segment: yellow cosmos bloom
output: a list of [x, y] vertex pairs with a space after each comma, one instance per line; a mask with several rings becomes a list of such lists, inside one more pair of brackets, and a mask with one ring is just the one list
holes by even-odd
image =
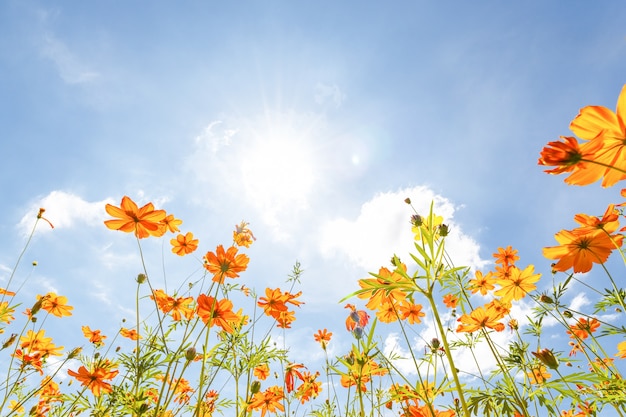
[[522, 272], [517, 266], [512, 266], [509, 268], [510, 274], [507, 279], [499, 279], [495, 281], [502, 287], [494, 293], [497, 296], [501, 297], [503, 301], [507, 301], [518, 300], [522, 298], [527, 294], [537, 288], [535, 284], [540, 278], [542, 274], [534, 274], [534, 266], [529, 264]]

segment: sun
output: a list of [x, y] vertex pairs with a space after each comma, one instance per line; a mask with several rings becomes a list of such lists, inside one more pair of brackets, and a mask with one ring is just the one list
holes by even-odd
[[259, 208], [268, 222], [276, 222], [279, 215], [288, 211], [292, 212], [306, 208], [309, 202], [318, 179], [317, 158], [313, 143], [306, 133], [297, 130], [292, 122], [273, 124], [268, 128], [256, 131], [255, 136], [241, 158], [241, 165], [242, 185], [249, 202]]

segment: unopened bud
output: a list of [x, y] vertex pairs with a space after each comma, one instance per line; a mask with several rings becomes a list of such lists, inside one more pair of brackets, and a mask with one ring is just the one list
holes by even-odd
[[439, 339], [435, 338], [434, 337], [431, 341], [431, 346], [434, 351], [440, 347], [440, 343]]
[[423, 220], [421, 216], [417, 214], [415, 214], [411, 216], [411, 222], [413, 225], [418, 227], [422, 225], [423, 224]]
[[361, 339], [363, 335], [363, 328], [359, 326], [358, 326], [354, 328], [353, 333], [354, 337], [357, 339]]
[[136, 279], [137, 283], [142, 284], [146, 281], [147, 277], [145, 274], [142, 273], [138, 274], [138, 275]]
[[405, 198], [404, 202], [407, 204], [411, 204], [411, 199], [409, 198]]
[[186, 350], [185, 357], [187, 361], [191, 361], [195, 359], [196, 355], [196, 350], [194, 347], [190, 347]]
[[557, 369], [559, 364], [558, 359], [554, 355], [552, 351], [548, 349], [543, 349], [537, 352], [531, 352], [536, 357], [545, 365], [552, 369]]
[[553, 304], [554, 302], [554, 300], [550, 297], [544, 294], [543, 293], [540, 297], [540, 301], [547, 304]]
[[261, 385], [260, 381], [256, 380], [252, 382], [251, 385], [250, 390], [251, 388], [251, 393], [254, 394], [258, 393], [260, 391]]
[[81, 347], [76, 347], [78, 348], [74, 348], [68, 355], [68, 359], [73, 359], [75, 358], [81, 353], [82, 349]]
[[567, 318], [572, 318], [573, 316], [573, 315], [569, 310], [568, 312], [567, 310], [563, 312], [563, 315]]
[[439, 234], [443, 237], [444, 237], [448, 236], [449, 232], [449, 226], [444, 224], [441, 224], [439, 227]]
[[14, 333], [3, 343], [2, 348], [3, 349], [5, 349], [11, 345], [12, 345], [15, 340], [17, 336], [18, 335]]

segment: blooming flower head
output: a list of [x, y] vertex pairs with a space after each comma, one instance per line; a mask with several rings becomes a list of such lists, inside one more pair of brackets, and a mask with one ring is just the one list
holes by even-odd
[[597, 151], [601, 150], [602, 144], [598, 142], [590, 142], [580, 145], [575, 137], [566, 137], [560, 136], [565, 142], [554, 141], [549, 143], [542, 149], [538, 164], [540, 165], [556, 167], [545, 171], [550, 174], [560, 174], [566, 172], [572, 173], [565, 179], [565, 183], [579, 185], [588, 185], [598, 180], [602, 176], [604, 169], [600, 166], [585, 162], [593, 159]]
[[124, 196], [119, 207], [108, 204], [105, 207], [107, 213], [117, 219], [107, 220], [104, 223], [109, 229], [118, 230], [129, 233], [133, 232], [139, 238], [145, 238], [151, 235], [156, 236], [160, 235], [161, 222], [165, 219], [167, 213], [163, 210], [155, 210], [152, 203], [148, 203], [139, 209], [137, 204], [127, 196]]
[[505, 248], [498, 248], [497, 252], [493, 254], [496, 263], [501, 265], [504, 267], [508, 267], [514, 265], [517, 260], [519, 260], [519, 256], [517, 255], [518, 251], [515, 249], [513, 249], [510, 245]]
[[452, 294], [446, 294], [443, 298], [443, 303], [449, 308], [456, 308], [457, 304], [459, 300], [458, 297]]
[[332, 334], [332, 332], [328, 332], [326, 328], [322, 330], [318, 330], [318, 332], [314, 334], [314, 338], [316, 342], [320, 343], [323, 349], [325, 350], [327, 346], [327, 343], [331, 340]]
[[119, 370], [112, 370], [110, 364], [104, 363], [94, 367], [93, 371], [89, 371], [85, 366], [81, 366], [78, 371], [68, 370], [68, 374], [78, 380], [84, 386], [88, 387], [92, 392], [95, 397], [99, 396], [103, 393], [108, 393], [112, 392], [112, 385], [104, 381], [113, 379], [118, 374]]
[[489, 328], [498, 331], [504, 330], [505, 326], [498, 321], [503, 317], [500, 313], [493, 308], [481, 306], [472, 311], [471, 313], [462, 315], [457, 321], [461, 323], [456, 330], [458, 332], [467, 332], [471, 333], [485, 328]]
[[615, 235], [609, 235], [605, 230], [596, 230], [586, 233], [580, 233], [576, 230], [562, 230], [555, 235], [555, 238], [560, 245], [553, 247], [547, 247], [543, 249], [543, 254], [547, 259], [559, 260], [553, 266], [554, 270], [565, 272], [571, 268], [577, 273], [590, 271], [593, 263], [602, 264], [607, 260], [612, 251], [622, 245], [623, 236], [619, 234]]
[[598, 144], [602, 148], [595, 151], [592, 159], [597, 162], [603, 171], [602, 187], [609, 187], [621, 180], [626, 179], [626, 85], [624, 85], [618, 98], [615, 112], [603, 106], [588, 106], [581, 109], [579, 113], [570, 124], [570, 129], [579, 137], [585, 140], [589, 140], [591, 144]]
[[131, 340], [137, 340], [141, 337], [135, 329], [120, 328], [120, 335], [127, 338]]
[[85, 337], [92, 343], [97, 347], [104, 345], [104, 340], [107, 336], [101, 335], [101, 330], [91, 330], [89, 326], [82, 326], [82, 330]]
[[269, 412], [271, 413], [284, 412], [284, 408], [283, 401], [285, 397], [282, 387], [274, 386], [267, 388], [267, 390], [258, 392], [253, 396], [247, 407], [247, 411], [261, 411], [261, 417], [263, 417]]
[[213, 297], [204, 294], [200, 294], [197, 300], [197, 314], [207, 326], [211, 327], [217, 325], [230, 334], [234, 331], [232, 324], [239, 321], [240, 317], [232, 311], [233, 305], [231, 301], [227, 299], [218, 300]]
[[529, 377], [532, 384], [540, 384], [544, 382], [551, 377], [551, 374], [547, 372], [545, 365], [539, 365], [532, 368], [530, 372], [526, 373]]
[[622, 359], [626, 359], [626, 340], [619, 343], [618, 344], [617, 346], [618, 352], [614, 355]]
[[71, 310], [73, 310], [72, 306], [67, 305], [67, 298], [63, 296], [59, 296], [53, 292], [49, 292], [45, 297], [38, 296], [37, 299], [43, 299], [41, 306], [42, 309], [57, 317], [70, 316], [72, 315]]
[[256, 239], [252, 232], [248, 227], [248, 222], [242, 221], [241, 223], [235, 226], [235, 230], [233, 233], [233, 240], [237, 246], [249, 247]]
[[589, 320], [583, 317], [578, 319], [578, 320], [574, 325], [570, 325], [570, 328], [567, 332], [572, 338], [585, 339], [592, 333], [596, 331], [600, 327], [600, 323], [597, 319], [593, 318]]
[[258, 378], [260, 380], [265, 380], [269, 376], [270, 372], [269, 366], [266, 364], [262, 364], [257, 366], [256, 366], [253, 371], [254, 376]]
[[199, 241], [193, 238], [193, 234], [191, 232], [187, 232], [184, 236], [183, 234], [178, 234], [175, 239], [171, 239], [170, 242], [172, 246], [172, 252], [180, 256], [184, 256], [193, 252], [197, 249]]
[[219, 245], [216, 249], [216, 252], [208, 252], [204, 258], [204, 266], [210, 273], [214, 274], [213, 281], [223, 283], [226, 277], [233, 278], [239, 277], [239, 273], [245, 271], [249, 262], [249, 257], [244, 254], [237, 254], [238, 250], [236, 246], [231, 246], [225, 251], [223, 246]]
[[502, 287], [494, 293], [496, 296], [500, 296], [504, 301], [518, 300], [522, 298], [532, 290], [536, 289], [535, 283], [540, 279], [541, 275], [539, 274], [534, 274], [534, 265], [529, 265], [524, 270], [520, 270], [517, 266], [511, 266], [510, 269], [511, 273], [508, 279], [499, 279], [495, 281]]
[[487, 293], [495, 288], [496, 279], [493, 277], [493, 273], [491, 271], [484, 275], [481, 271], [477, 270], [475, 273], [475, 278], [469, 281], [471, 293], [481, 292], [481, 295], [486, 295]]

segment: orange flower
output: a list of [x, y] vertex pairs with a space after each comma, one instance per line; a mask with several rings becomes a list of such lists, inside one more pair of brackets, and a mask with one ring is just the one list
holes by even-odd
[[3, 322], [7, 324], [10, 324], [15, 318], [13, 315], [14, 311], [15, 313], [15, 308], [10, 306], [8, 301], [4, 301], [0, 302], [0, 322]]
[[425, 313], [422, 310], [422, 305], [418, 304], [408, 303], [403, 303], [398, 306], [398, 312], [402, 320], [408, 320], [410, 325], [417, 324], [421, 323], [421, 317], [425, 317]]
[[78, 371], [68, 370], [68, 374], [78, 380], [84, 386], [88, 387], [92, 392], [94, 396], [99, 396], [103, 393], [108, 393], [112, 392], [112, 386], [104, 380], [111, 380], [118, 374], [118, 370], [110, 370], [109, 366], [100, 367], [102, 366], [95, 367], [94, 371], [90, 372], [83, 366], [81, 366]]
[[344, 308], [348, 308], [352, 311], [346, 320], [346, 330], [351, 331], [358, 327], [362, 329], [366, 326], [369, 321], [370, 316], [363, 310], [356, 310], [355, 306], [351, 304], [347, 304]]
[[381, 309], [385, 305], [403, 301], [406, 297], [406, 293], [398, 288], [398, 285], [407, 279], [403, 276], [406, 274], [406, 265], [400, 264], [395, 271], [391, 271], [387, 268], [381, 267], [378, 274], [373, 274], [375, 279], [361, 279], [357, 282], [362, 289], [357, 296], [362, 299], [370, 298], [366, 304], [366, 308], [373, 310]]
[[572, 173], [565, 179], [565, 183], [579, 185], [588, 185], [598, 180], [602, 175], [604, 168], [600, 166], [590, 163], [593, 159], [597, 151], [601, 149], [602, 145], [600, 142], [594, 141], [579, 145], [578, 141], [573, 137], [561, 137], [565, 142], [554, 141], [547, 144], [541, 152], [541, 156], [538, 161], [538, 165], [553, 166], [556, 168], [544, 171], [550, 174], [560, 174], [566, 172]]
[[486, 328], [490, 328], [500, 332], [506, 327], [498, 321], [502, 318], [502, 315], [494, 309], [481, 306], [470, 313], [462, 315], [458, 320], [460, 323], [456, 330], [458, 332], [469, 332], [471, 333]]
[[240, 224], [235, 226], [235, 230], [233, 233], [233, 239], [234, 243], [238, 246], [250, 247], [251, 243], [256, 240], [251, 230], [247, 227], [249, 223], [242, 221]]
[[267, 364], [262, 364], [260, 365], [255, 367], [253, 371], [254, 376], [258, 378], [260, 380], [266, 380], [270, 373], [270, 370]]
[[278, 323], [278, 328], [290, 328], [290, 324], [295, 320], [295, 313], [288, 310], [287, 304], [291, 304], [295, 306], [299, 306], [303, 303], [295, 299], [303, 293], [301, 292], [294, 294], [287, 292], [282, 292], [279, 288], [275, 289], [266, 288], [266, 297], [260, 297], [257, 303], [258, 306], [263, 308], [265, 314], [274, 318]]
[[197, 300], [197, 313], [204, 323], [210, 327], [217, 325], [227, 332], [231, 334], [234, 330], [231, 324], [240, 320], [240, 317], [232, 311], [233, 305], [231, 301], [227, 299], [217, 300], [210, 296], [204, 294], [200, 294]]
[[321, 344], [322, 347], [325, 351], [328, 342], [330, 341], [332, 336], [332, 332], [328, 332], [326, 328], [322, 330], [318, 330], [318, 331], [314, 336], [315, 341]]
[[489, 291], [494, 289], [495, 287], [493, 284], [497, 281], [493, 277], [493, 272], [488, 272], [486, 276], [480, 271], [477, 270], [475, 273], [475, 279], [469, 281], [471, 292], [474, 293], [480, 291], [481, 295], [486, 295]]
[[121, 328], [120, 333], [122, 336], [128, 338], [132, 340], [137, 340], [141, 337], [140, 336], [135, 329], [133, 329]]
[[104, 222], [109, 229], [118, 230], [129, 233], [134, 232], [138, 238], [145, 238], [151, 235], [158, 236], [161, 223], [166, 218], [166, 212], [163, 210], [154, 210], [153, 204], [149, 203], [140, 208], [128, 196], [123, 196], [120, 207], [114, 206], [110, 204], [106, 204], [106, 212], [113, 217], [118, 218], [113, 220], [108, 220]]
[[82, 330], [85, 337], [92, 343], [97, 347], [104, 345], [104, 340], [107, 336], [101, 335], [101, 330], [91, 330], [89, 326], [82, 326]]
[[209, 272], [214, 274], [213, 281], [216, 282], [223, 283], [225, 278], [225, 277], [234, 278], [239, 277], [239, 273], [245, 271], [249, 262], [249, 257], [244, 254], [237, 255], [238, 248], [234, 246], [229, 247], [226, 252], [221, 244], [216, 249], [216, 253], [208, 252], [204, 258], [204, 266]]
[[194, 311], [190, 306], [194, 301], [192, 297], [182, 297], [174, 298], [168, 295], [163, 290], [159, 289], [157, 290], [153, 290], [153, 295], [149, 298], [156, 300], [158, 306], [161, 311], [166, 314], [171, 314], [173, 320], [180, 321], [184, 316], [188, 321], [193, 317]]
[[182, 224], [183, 220], [177, 219], [171, 214], [169, 214], [163, 219], [161, 223], [163, 231], [168, 231], [172, 233], [179, 232], [180, 232], [178, 226]]
[[518, 251], [514, 249], [509, 245], [505, 248], [498, 248], [497, 252], [493, 254], [496, 263], [501, 265], [504, 267], [508, 267], [515, 264], [516, 261], [519, 260], [519, 256], [517, 255]]
[[277, 413], [277, 411], [284, 411], [283, 401], [285, 397], [282, 387], [273, 386], [262, 392], [257, 392], [252, 398], [247, 408], [247, 411], [260, 410], [261, 412], [261, 417], [265, 416], [267, 412], [273, 413]]
[[443, 299], [443, 303], [449, 308], [456, 308], [457, 304], [459, 300], [458, 297], [452, 294], [446, 294]]
[[600, 323], [597, 319], [593, 318], [590, 321], [583, 317], [578, 320], [576, 324], [570, 326], [570, 330], [567, 331], [571, 338], [575, 337], [582, 340], [586, 339], [590, 334], [594, 332], [600, 327]]
[[604, 165], [603, 170], [604, 177], [602, 183], [603, 188], [610, 186], [626, 178], [626, 85], [624, 85], [618, 98], [616, 112], [602, 106], [590, 106], [584, 107], [570, 124], [570, 129], [578, 136], [593, 143], [600, 143], [602, 148], [594, 153], [593, 160]]
[[500, 296], [503, 301], [519, 300], [536, 288], [535, 282], [539, 280], [541, 276], [540, 274], [534, 274], [534, 266], [529, 264], [522, 272], [517, 266], [512, 266], [509, 268], [511, 273], [508, 279], [500, 279], [496, 280], [497, 284], [501, 285], [501, 288], [494, 293], [496, 296]]
[[616, 356], [622, 359], [626, 359], [626, 341], [621, 341], [623, 342], [618, 343], [617, 347], [618, 351], [615, 355]]
[[13, 296], [17, 293], [10, 291], [9, 291], [3, 288], [0, 288], [0, 295]]
[[532, 370], [526, 374], [529, 376], [531, 384], [540, 384], [544, 382], [551, 377], [551, 374], [547, 372], [546, 367], [542, 365], [540, 365], [530, 369]]
[[572, 231], [575, 233], [582, 235], [598, 230], [603, 230], [607, 233], [610, 234], [616, 231], [619, 227], [619, 211], [615, 209], [615, 205], [610, 204], [607, 208], [602, 218], [586, 215], [588, 214], [578, 214], [574, 216], [574, 220], [582, 226]]
[[300, 399], [301, 404], [305, 404], [309, 400], [318, 396], [322, 389], [321, 386], [321, 382], [315, 380], [320, 375], [318, 371], [314, 375], [307, 371], [302, 373], [303, 378], [303, 382], [298, 388], [295, 394], [296, 398]]
[[593, 263], [601, 264], [605, 262], [613, 250], [622, 245], [623, 235], [609, 235], [603, 230], [597, 230], [592, 232], [581, 234], [577, 233], [577, 229], [571, 231], [567, 230], [563, 230], [557, 233], [554, 237], [561, 246], [549, 247], [543, 248], [543, 254], [547, 259], [559, 260], [553, 265], [553, 269], [564, 272], [573, 267], [574, 273], [583, 272], [588, 272], [592, 267]]
[[299, 370], [305, 368], [304, 364], [295, 364], [291, 363], [286, 367], [285, 378], [285, 384], [288, 394], [294, 390], [295, 382], [296, 377], [302, 381], [304, 381], [304, 378], [302, 374]]
[[[46, 297], [44, 295], [42, 303], [41, 308], [58, 317], [68, 316], [72, 316], [71, 310], [73, 310], [73, 307], [66, 304], [67, 302], [67, 298], [63, 296], [59, 296], [53, 292], [49, 292]], [[42, 297], [38, 294], [37, 299], [42, 299]]]
[[20, 337], [20, 347], [23, 349], [27, 349], [29, 353], [38, 352], [41, 356], [52, 355], [61, 356], [59, 351], [63, 349], [62, 345], [59, 347], [55, 346], [50, 337], [45, 337], [45, 330], [42, 329], [36, 332], [29, 330], [27, 331], [26, 335]]
[[171, 239], [170, 242], [172, 246], [172, 252], [180, 256], [183, 256], [190, 253], [194, 252], [197, 248], [199, 243], [198, 239], [193, 239], [193, 234], [190, 232], [188, 232], [184, 235], [180, 234], [179, 233], [175, 239]]

